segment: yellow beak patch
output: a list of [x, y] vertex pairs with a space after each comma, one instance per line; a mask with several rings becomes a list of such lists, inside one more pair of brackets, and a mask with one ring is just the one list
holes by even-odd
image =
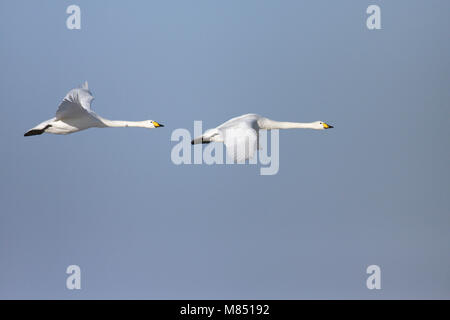
[[153, 121], [153, 125], [156, 127], [159, 127], [164, 126], [155, 121]]

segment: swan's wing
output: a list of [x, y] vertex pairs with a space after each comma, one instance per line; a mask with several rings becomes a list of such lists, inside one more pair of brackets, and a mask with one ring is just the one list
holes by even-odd
[[94, 98], [88, 88], [87, 81], [81, 87], [70, 90], [61, 103], [58, 108], [56, 112], [56, 119], [69, 118], [75, 118], [83, 116], [87, 114], [87, 113], [91, 114], [91, 103]]
[[217, 129], [224, 129], [243, 125], [252, 127], [256, 128], [255, 125], [259, 119], [263, 118], [262, 117], [256, 114], [246, 114], [239, 116], [231, 119], [218, 126]]
[[250, 126], [244, 125], [240, 125], [224, 129], [224, 142], [228, 156], [235, 161], [242, 162], [253, 157], [257, 148], [258, 135], [255, 129]]

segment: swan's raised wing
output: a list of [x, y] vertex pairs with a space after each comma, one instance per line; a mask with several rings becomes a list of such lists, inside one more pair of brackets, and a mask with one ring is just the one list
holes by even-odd
[[231, 128], [239, 126], [247, 126], [251, 127], [256, 128], [257, 122], [258, 120], [262, 118], [262, 117], [256, 114], [246, 114], [239, 116], [231, 119], [218, 126], [217, 129], [222, 129]]
[[244, 125], [238, 125], [240, 126], [235, 126], [224, 129], [224, 143], [226, 147], [227, 154], [230, 158], [239, 163], [244, 161], [253, 157], [257, 148], [258, 135], [255, 129], [250, 126]]
[[59, 106], [56, 112], [56, 119], [71, 118], [76, 118], [84, 116], [91, 113], [91, 103], [94, 98], [88, 88], [87, 81], [80, 88], [76, 88], [69, 91]]

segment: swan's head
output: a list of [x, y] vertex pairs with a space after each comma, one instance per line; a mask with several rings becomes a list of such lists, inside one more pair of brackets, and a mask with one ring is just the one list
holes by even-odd
[[329, 129], [334, 128], [333, 126], [326, 123], [322, 121], [315, 121], [317, 122], [313, 122], [313, 128], [316, 129], [321, 130], [325, 129]]
[[152, 120], [147, 120], [146, 123], [146, 127], [150, 129], [161, 127], [164, 127], [164, 125]]

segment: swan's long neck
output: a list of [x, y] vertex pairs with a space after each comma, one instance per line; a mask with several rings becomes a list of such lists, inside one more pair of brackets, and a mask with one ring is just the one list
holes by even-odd
[[263, 129], [292, 129], [296, 128], [309, 129], [313, 129], [315, 128], [314, 123], [310, 123], [290, 122], [284, 122], [271, 120], [266, 118], [266, 120], [265, 118], [259, 126]]
[[102, 118], [101, 119], [101, 120], [106, 127], [147, 127], [147, 121], [128, 121], [114, 120], [110, 120]]

